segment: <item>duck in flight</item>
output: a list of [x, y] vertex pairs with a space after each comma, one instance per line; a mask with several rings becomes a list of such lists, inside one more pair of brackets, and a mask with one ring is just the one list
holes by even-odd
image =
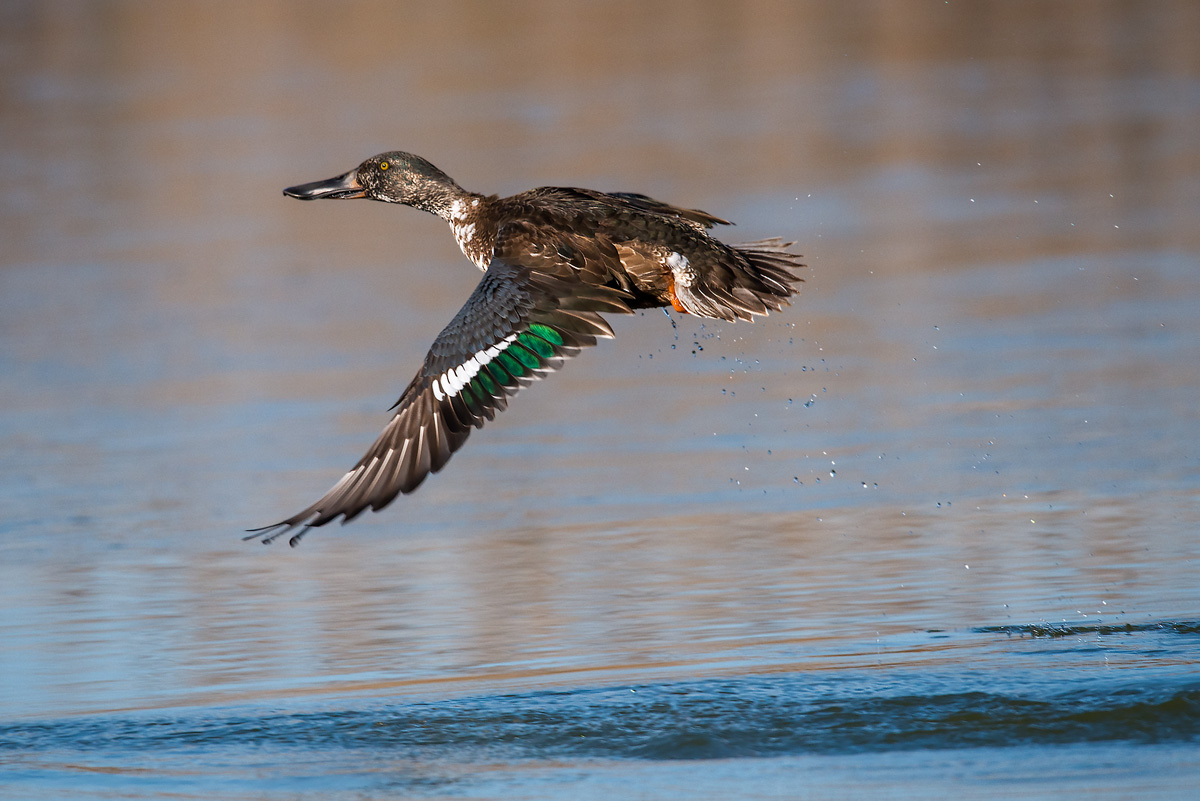
[[461, 250], [484, 274], [465, 304], [433, 342], [422, 366], [393, 407], [393, 418], [360, 461], [314, 504], [276, 524], [251, 531], [247, 537], [268, 543], [299, 528], [288, 540], [293, 547], [309, 529], [342, 517], [346, 523], [369, 508], [377, 512], [401, 494], [413, 492], [429, 474], [440, 470], [472, 431], [493, 418], [522, 387], [560, 367], [566, 359], [614, 334], [602, 313], [626, 314], [640, 308], [667, 307], [700, 317], [736, 321], [780, 310], [797, 290], [799, 259], [780, 238], [729, 246], [709, 235], [708, 228], [730, 222], [699, 210], [676, 207], [636, 193], [606, 193], [579, 188], [541, 187], [503, 198], [469, 192], [425, 159], [405, 152], [389, 152], [370, 158], [343, 176], [284, 189], [284, 195], [303, 200], [365, 198], [411, 206], [446, 219]]

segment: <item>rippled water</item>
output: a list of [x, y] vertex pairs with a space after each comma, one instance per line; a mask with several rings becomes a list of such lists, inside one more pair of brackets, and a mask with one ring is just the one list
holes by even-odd
[[[1194, 772], [1195, 739], [1200, 732], [1200, 685], [1181, 691], [1162, 679], [1135, 688], [1112, 678], [1075, 681], [1067, 688], [1036, 673], [1009, 675], [1000, 687], [979, 674], [922, 670], [881, 677], [876, 673], [798, 674], [415, 702], [303, 703], [304, 711], [262, 707], [85, 718], [0, 728], [0, 735], [17, 750], [38, 755], [38, 780], [70, 789], [78, 786], [80, 773], [108, 774], [92, 781], [98, 789], [143, 797], [166, 791], [222, 797], [289, 787], [292, 791], [451, 795], [455, 797], [504, 796], [559, 790], [572, 797], [675, 795], [681, 782], [698, 797], [790, 797], [812, 791], [827, 792], [834, 775], [844, 789], [865, 790], [882, 778], [923, 781], [935, 796], [973, 789], [991, 791], [1053, 775], [1052, 785], [1087, 795], [1111, 791], [1112, 761], [1134, 758], [1137, 764], [1117, 771], [1125, 787], [1152, 796]], [[697, 771], [713, 783], [705, 788], [691, 785]], [[704, 760], [702, 767], [681, 767], [679, 761]]]
[[[1200, 729], [1200, 415], [1200, 227], [1200, 71], [1193, 4], [698, 3], [685, 14], [658, 4], [313, 4], [10, 3], [0, 15], [0, 620], [0, 796], [7, 798], [964, 798], [1190, 798]], [[545, 183], [641, 192], [738, 220], [726, 240], [795, 237], [810, 266], [797, 304], [753, 325], [714, 324], [652, 312], [613, 321], [618, 335], [526, 392], [418, 492], [348, 526], [315, 530], [298, 549], [241, 543], [240, 533], [306, 506], [362, 454], [432, 340], [478, 280], [439, 220], [377, 203], [292, 203], [280, 188], [336, 174], [390, 147], [421, 152], [473, 190], [510, 192]]]

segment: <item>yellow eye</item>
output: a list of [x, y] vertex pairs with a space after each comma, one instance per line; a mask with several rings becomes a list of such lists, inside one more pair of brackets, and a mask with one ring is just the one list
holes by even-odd
[[389, 166], [388, 161], [383, 161], [385, 162], [381, 162], [380, 167], [381, 170], [387, 170]]

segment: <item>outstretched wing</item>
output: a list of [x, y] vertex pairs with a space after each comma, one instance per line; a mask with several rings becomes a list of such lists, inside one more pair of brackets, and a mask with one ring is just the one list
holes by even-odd
[[628, 205], [641, 210], [657, 214], [679, 218], [693, 225], [699, 230], [704, 230], [719, 225], [734, 225], [731, 221], [716, 216], [698, 209], [689, 209], [675, 206], [638, 193], [615, 192], [610, 195], [619, 199]]
[[266, 544], [295, 528], [302, 528], [288, 540], [293, 547], [309, 528], [324, 525], [342, 516], [346, 523], [368, 508], [379, 511], [401, 493], [413, 492], [430, 473], [437, 472], [465, 442], [472, 427], [478, 428], [508, 406], [506, 399], [531, 382], [560, 367], [565, 359], [614, 334], [599, 312], [630, 313], [624, 292], [579, 281], [567, 268], [550, 273], [543, 258], [523, 260], [509, 254], [495, 257], [467, 302], [435, 340], [422, 367], [397, 402], [393, 418], [360, 461], [317, 502], [280, 523], [251, 531], [247, 539], [259, 538]]

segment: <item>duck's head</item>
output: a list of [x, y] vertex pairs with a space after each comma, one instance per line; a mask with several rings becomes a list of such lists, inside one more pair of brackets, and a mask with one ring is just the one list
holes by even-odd
[[421, 157], [406, 152], [394, 151], [369, 158], [353, 170], [334, 178], [290, 187], [284, 190], [284, 195], [304, 200], [365, 198], [412, 206], [444, 217], [455, 199], [462, 195], [463, 191], [449, 176]]

